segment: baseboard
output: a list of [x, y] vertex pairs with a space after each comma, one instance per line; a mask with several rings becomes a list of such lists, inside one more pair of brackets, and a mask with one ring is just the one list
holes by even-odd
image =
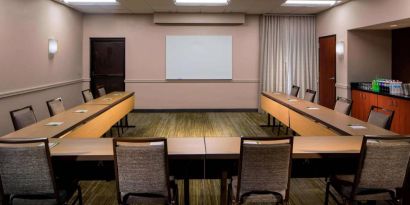
[[151, 113], [170, 112], [258, 112], [258, 109], [256, 108], [241, 108], [239, 109], [135, 109], [131, 112], [136, 113]]

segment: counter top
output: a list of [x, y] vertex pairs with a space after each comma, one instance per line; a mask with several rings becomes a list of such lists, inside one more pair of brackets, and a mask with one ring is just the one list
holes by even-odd
[[359, 86], [359, 83], [351, 83], [351, 88], [352, 90], [356, 90], [372, 93], [376, 94], [390, 97], [399, 98], [406, 100], [410, 100], [410, 96], [407, 96], [403, 94], [393, 94], [382, 92], [375, 92], [371, 90], [367, 89], [364, 89]]

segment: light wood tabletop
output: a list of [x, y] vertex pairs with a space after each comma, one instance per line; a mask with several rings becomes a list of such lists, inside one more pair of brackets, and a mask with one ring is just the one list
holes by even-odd
[[[315, 103], [310, 102], [281, 93], [275, 93], [263, 92], [262, 95], [267, 97], [272, 100], [283, 105], [291, 110], [300, 114], [313, 120], [321, 123], [334, 130], [342, 135], [362, 136], [365, 135], [396, 135], [398, 134], [390, 131], [362, 121], [355, 118], [335, 111]], [[351, 126], [361, 126], [354, 128]]]
[[[307, 159], [316, 158], [322, 158], [330, 156], [337, 157], [337, 155], [343, 156], [359, 154], [361, 149], [361, 145], [363, 137], [361, 136], [318, 136], [304, 137], [300, 136], [298, 137], [294, 137], [293, 158], [303, 158]], [[241, 139], [238, 137], [207, 137], [205, 139], [207, 159], [238, 159], [240, 152], [240, 145]]]
[[[2, 137], [5, 138], [50, 138], [59, 137], [63, 135], [76, 127], [80, 125], [84, 122], [98, 115], [108, 109], [108, 105], [93, 105], [81, 104], [66, 111], [49, 118], [47, 118], [29, 126], [14, 132], [8, 134]], [[47, 124], [52, 122], [62, 122], [62, 124], [57, 126], [47, 126]], [[83, 113], [79, 111], [87, 111]]]
[[[50, 152], [52, 157], [57, 158], [71, 160], [84, 161], [107, 160], [113, 160], [113, 149], [112, 138], [88, 138], [90, 139], [80, 138], [76, 139], [72, 138], [55, 138], [50, 140], [51, 143], [55, 143], [55, 146], [51, 147]], [[203, 137], [189, 137], [185, 138], [167, 138], [168, 148], [168, 154], [169, 158], [174, 159], [182, 158], [187, 159], [203, 158], [205, 155], [205, 146]]]
[[[77, 128], [81, 127], [86, 123], [91, 121], [122, 102], [126, 102], [128, 98], [131, 99], [127, 106], [127, 109], [121, 109], [125, 113], [121, 113], [122, 115], [127, 114], [134, 104], [133, 92], [114, 92], [96, 99], [94, 103], [84, 103], [67, 110], [54, 116], [45, 119], [19, 130], [3, 136], [5, 138], [55, 138], [73, 134], [77, 136], [82, 134], [85, 132], [79, 132]], [[106, 125], [102, 133], [109, 129], [113, 125]], [[100, 127], [96, 127], [93, 129], [89, 129], [86, 126], [85, 129], [90, 130], [101, 129], [101, 122]], [[58, 125], [45, 125], [49, 123], [63, 123]], [[109, 113], [109, 118], [114, 119], [113, 114]], [[104, 98], [110, 98], [109, 102], [105, 102]], [[119, 113], [116, 109], [111, 112]], [[120, 120], [123, 116], [118, 116]], [[101, 136], [100, 132], [97, 136]], [[109, 122], [112, 124], [116, 122]]]
[[88, 102], [85, 104], [96, 105], [110, 105], [118, 103], [128, 98], [133, 95], [134, 95], [134, 92], [130, 92], [126, 91], [122, 92], [115, 91], [115, 92], [108, 93], [108, 94], [95, 99]]

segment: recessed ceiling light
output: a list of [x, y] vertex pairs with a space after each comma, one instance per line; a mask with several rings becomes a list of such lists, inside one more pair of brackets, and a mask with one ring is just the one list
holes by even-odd
[[391, 27], [398, 27], [398, 25], [394, 24], [392, 25], [389, 26]]
[[282, 5], [289, 6], [332, 6], [340, 2], [341, 1], [335, 0], [288, 0]]
[[117, 2], [117, 0], [64, 0], [65, 3], [78, 4], [116, 4]]
[[230, 0], [175, 0], [175, 5], [180, 6], [221, 6], [228, 5]]

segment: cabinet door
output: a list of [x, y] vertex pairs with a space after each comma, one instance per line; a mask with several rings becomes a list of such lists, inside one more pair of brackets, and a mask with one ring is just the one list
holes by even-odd
[[363, 120], [363, 115], [362, 111], [363, 107], [363, 96], [362, 91], [354, 90], [352, 90], [352, 100], [353, 104], [352, 105], [352, 117], [354, 117], [360, 120]]
[[361, 109], [362, 113], [362, 121], [363, 121], [367, 122], [369, 114], [370, 114], [370, 110], [372, 106], [377, 106], [378, 104], [378, 95], [376, 94], [371, 93], [367, 92], [362, 92], [363, 98], [363, 104]]
[[399, 128], [399, 132], [397, 133], [404, 135], [410, 135], [410, 100], [404, 100], [400, 99], [398, 100], [399, 112], [399, 122], [398, 124]]
[[400, 130], [402, 126], [400, 124], [400, 118], [402, 117], [402, 113], [400, 112], [399, 99], [391, 97], [378, 95], [378, 106], [385, 109], [394, 111], [394, 114], [392, 123], [391, 128], [390, 130], [397, 133], [400, 133], [401, 130]]

